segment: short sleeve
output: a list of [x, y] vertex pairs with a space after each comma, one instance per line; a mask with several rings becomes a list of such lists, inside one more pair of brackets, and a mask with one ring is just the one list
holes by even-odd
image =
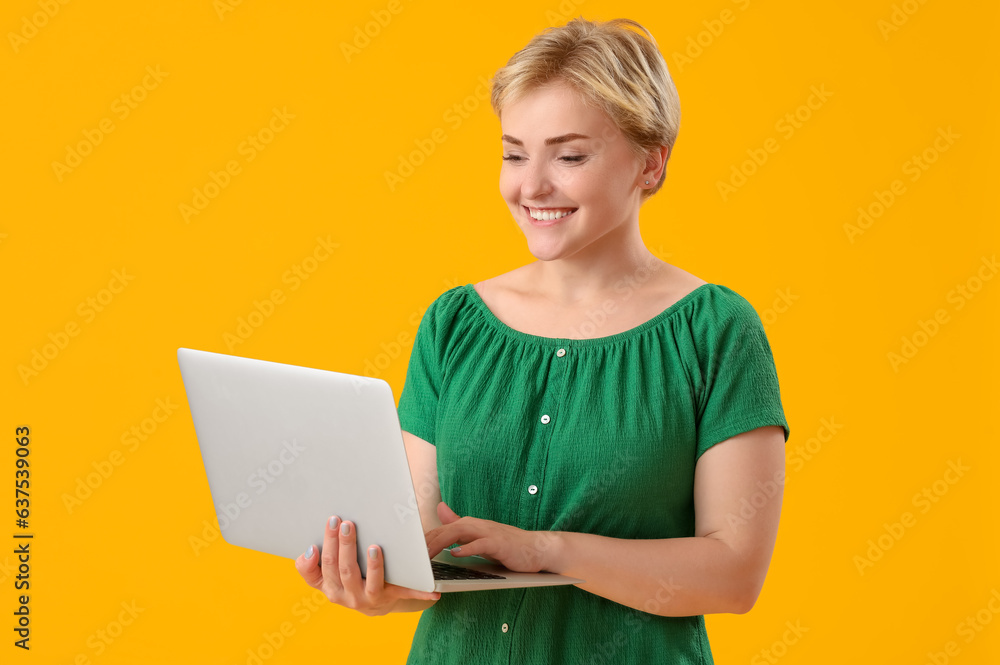
[[790, 431], [781, 403], [778, 379], [771, 349], [760, 318], [749, 302], [734, 292], [713, 314], [712, 320], [700, 327], [698, 344], [704, 349], [700, 354], [702, 389], [698, 403], [696, 460], [712, 446], [740, 434], [763, 426], [774, 425], [783, 427], [785, 442], [789, 439]]
[[403, 388], [397, 408], [401, 429], [414, 435], [430, 443], [435, 444], [436, 436], [436, 414], [441, 386], [442, 369], [437, 317], [439, 300], [431, 304], [425, 312], [419, 324], [410, 358]]

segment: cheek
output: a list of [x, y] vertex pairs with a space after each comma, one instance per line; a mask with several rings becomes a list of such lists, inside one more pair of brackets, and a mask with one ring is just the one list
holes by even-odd
[[499, 179], [499, 189], [502, 196], [506, 201], [517, 200], [519, 191], [519, 184], [516, 178], [513, 177], [509, 174], [502, 172]]
[[595, 181], [591, 190], [591, 196], [606, 201], [610, 204], [625, 197], [630, 185], [631, 174], [625, 166], [608, 170], [599, 181]]

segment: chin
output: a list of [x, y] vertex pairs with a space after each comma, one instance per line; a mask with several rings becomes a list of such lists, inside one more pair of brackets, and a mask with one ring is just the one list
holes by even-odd
[[527, 244], [528, 251], [539, 261], [550, 261], [560, 259], [568, 256], [571, 252], [567, 251], [567, 247], [562, 243], [556, 243], [548, 242], [544, 243], [532, 242], [529, 240]]

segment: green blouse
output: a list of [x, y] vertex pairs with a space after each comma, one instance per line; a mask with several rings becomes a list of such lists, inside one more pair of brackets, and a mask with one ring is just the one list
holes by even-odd
[[[459, 513], [531, 530], [574, 531], [625, 539], [656, 539], [694, 536], [693, 474], [700, 455], [715, 444], [756, 428], [778, 424], [789, 437], [772, 353], [759, 317], [750, 303], [728, 287], [709, 283], [700, 286], [642, 325], [617, 334], [589, 339], [546, 338], [511, 329], [491, 312], [470, 283], [443, 292], [422, 315], [398, 407], [401, 428], [435, 445], [442, 500]], [[446, 593], [420, 616], [407, 665], [566, 663], [570, 664], [631, 663], [714, 664], [703, 616], [667, 617], [637, 610], [569, 585], [549, 587]], [[650, 598], [666, 599], [670, 588], [651, 582]]]

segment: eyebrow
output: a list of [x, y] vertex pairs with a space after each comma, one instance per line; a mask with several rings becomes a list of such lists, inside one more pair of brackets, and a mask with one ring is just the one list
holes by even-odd
[[[547, 146], [555, 144], [559, 144], [579, 139], [588, 139], [592, 137], [577, 133], [569, 133], [560, 136], [552, 137], [545, 139], [544, 144]], [[523, 142], [520, 140], [503, 133], [501, 140], [520, 146], [523, 146]]]

